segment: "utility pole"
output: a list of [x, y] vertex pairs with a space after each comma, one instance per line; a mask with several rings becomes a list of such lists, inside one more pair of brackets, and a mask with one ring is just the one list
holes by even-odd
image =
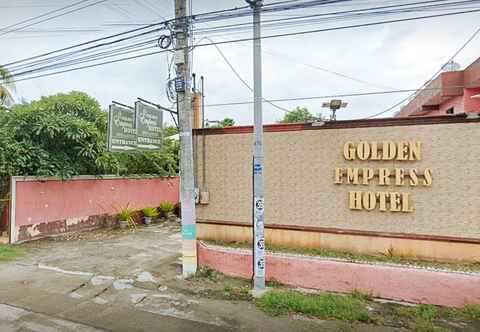
[[176, 41], [175, 57], [176, 71], [175, 87], [177, 94], [177, 100], [179, 120], [180, 152], [180, 192], [181, 212], [182, 234], [182, 245], [183, 261], [182, 266], [183, 276], [187, 277], [195, 273], [197, 269], [196, 230], [195, 198], [193, 159], [192, 125], [193, 121], [191, 102], [191, 85], [189, 63], [189, 20], [187, 16], [186, 0], [175, 0], [175, 26], [174, 30]]
[[264, 176], [263, 178], [264, 166], [263, 131], [262, 92], [262, 70], [261, 47], [261, 8], [263, 4], [263, 0], [246, 0], [250, 5], [253, 10], [253, 55], [254, 77], [254, 135], [253, 158], [253, 256], [253, 290], [259, 292], [265, 290], [265, 249], [264, 226]]

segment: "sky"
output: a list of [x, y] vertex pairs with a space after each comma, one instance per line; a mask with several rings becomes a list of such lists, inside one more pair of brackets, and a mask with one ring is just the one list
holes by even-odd
[[[462, 15], [278, 38], [262, 40], [263, 96], [267, 99], [297, 98], [418, 88], [450, 58], [479, 27], [480, 12]], [[110, 0], [18, 32], [0, 36], [0, 64], [6, 63], [137, 27], [129, 24], [158, 22], [173, 17], [173, 0]], [[166, 54], [158, 54], [149, 57], [16, 83], [15, 99], [30, 101], [48, 95], [76, 90], [85, 92], [98, 100], [105, 110], [112, 100], [132, 105], [138, 96], [171, 107], [165, 93], [165, 85], [168, 75]], [[237, 124], [251, 124], [253, 120], [253, 108], [252, 104], [216, 107], [208, 105], [252, 100], [252, 94], [231, 70], [214, 46], [195, 47], [193, 54], [193, 72], [205, 76], [206, 119], [220, 120], [226, 117], [233, 118]], [[0, 28], [76, 2], [72, 0], [0, 0]], [[361, 119], [382, 111], [404, 98], [409, 94], [386, 94], [382, 95], [341, 98], [349, 106], [337, 112], [337, 119]], [[238, 73], [249, 85], [253, 87], [252, 41], [219, 45], [220, 49]], [[264, 15], [264, 20], [288, 17], [284, 15], [303, 15], [384, 5], [403, 1], [353, 0], [346, 4], [324, 6], [311, 9]], [[244, 6], [246, 2], [238, 0], [193, 0], [193, 13], [199, 13]], [[307, 108], [313, 113], [330, 114], [321, 105], [332, 98], [290, 101], [274, 103], [283, 108], [291, 110], [298, 106]], [[331, 27], [342, 25], [368, 22], [368, 20], [319, 23], [305, 26], [262, 31], [264, 35]], [[480, 56], [480, 35], [454, 59], [463, 69]], [[266, 103], [263, 107], [265, 123], [275, 123], [283, 117], [284, 112]], [[232, 35], [208, 35], [214, 42], [251, 37], [251, 31]], [[195, 35], [196, 43], [209, 43], [202, 35]], [[59, 29], [75, 29], [83, 31], [52, 32]], [[199, 28], [214, 25], [206, 23], [195, 26]], [[357, 79], [353, 80], [331, 72], [339, 73]], [[396, 108], [383, 116], [392, 116]], [[250, 22], [249, 18], [234, 22]], [[266, 4], [279, 0], [265, 0]], [[391, 15], [387, 19], [400, 17]]]

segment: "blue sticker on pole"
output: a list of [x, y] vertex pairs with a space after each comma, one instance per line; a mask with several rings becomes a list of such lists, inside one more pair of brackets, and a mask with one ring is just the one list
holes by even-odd
[[254, 164], [254, 169], [253, 167], [254, 174], [260, 174], [262, 173], [262, 169], [263, 169], [261, 164]]
[[196, 236], [196, 229], [195, 224], [184, 224], [186, 225], [182, 225], [182, 239], [187, 240], [194, 240]]

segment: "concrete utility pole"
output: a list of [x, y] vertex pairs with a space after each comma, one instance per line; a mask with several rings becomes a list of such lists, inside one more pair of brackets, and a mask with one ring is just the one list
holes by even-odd
[[265, 288], [265, 250], [264, 227], [264, 177], [263, 179], [264, 163], [263, 134], [262, 89], [262, 70], [261, 47], [261, 8], [263, 4], [263, 0], [246, 0], [253, 9], [253, 43], [254, 87], [254, 136], [253, 159], [253, 263], [254, 267], [253, 286], [253, 291], [263, 291]]
[[178, 108], [180, 137], [180, 192], [182, 232], [183, 270], [183, 276], [187, 277], [195, 273], [197, 268], [196, 233], [195, 196], [194, 180], [193, 159], [192, 127], [193, 121], [191, 102], [191, 85], [189, 63], [189, 44], [188, 40], [189, 26], [189, 21], [186, 17], [186, 0], [175, 0], [175, 16], [176, 18], [174, 31], [176, 40], [175, 58], [176, 72], [175, 89], [176, 87]]

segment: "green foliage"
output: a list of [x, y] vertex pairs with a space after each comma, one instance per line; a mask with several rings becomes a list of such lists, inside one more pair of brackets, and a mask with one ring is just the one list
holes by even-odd
[[22, 256], [25, 254], [25, 250], [23, 248], [15, 246], [7, 245], [0, 245], [0, 262], [5, 261], [13, 260], [14, 259]]
[[13, 82], [12, 76], [8, 70], [7, 69], [0, 66], [0, 82], [1, 80], [0, 87], [0, 111], [2, 110], [2, 106], [5, 105], [9, 105], [13, 100], [12, 96], [11, 95], [11, 91], [15, 91], [15, 86]]
[[164, 125], [164, 130], [163, 135], [166, 139], [167, 138], [171, 136], [175, 135], [179, 133], [179, 129], [177, 127], [173, 126]]
[[253, 298], [250, 291], [250, 286], [248, 285], [242, 286], [240, 287], [227, 284], [227, 285], [224, 286], [223, 291], [222, 297], [229, 300], [251, 301]]
[[404, 307], [397, 309], [397, 314], [402, 317], [406, 317], [414, 320], [412, 328], [416, 331], [421, 332], [428, 332], [441, 331], [441, 329], [435, 326], [435, 321], [439, 316], [439, 312], [438, 308], [432, 305], [421, 305], [413, 307]]
[[279, 122], [284, 123], [294, 123], [313, 122], [319, 120], [321, 120], [321, 115], [314, 116], [307, 108], [303, 107], [298, 107], [292, 111], [285, 114], [283, 119]]
[[15, 105], [10, 112], [3, 111], [0, 117], [0, 144], [3, 148], [0, 152], [0, 177], [4, 178], [12, 175], [55, 176], [65, 178], [81, 174], [109, 174], [116, 173], [119, 167], [118, 162], [113, 156], [106, 151], [105, 143], [106, 137], [106, 114], [102, 113], [97, 102], [83, 93], [76, 92], [42, 98], [29, 104]]
[[480, 305], [475, 305], [471, 304], [473, 305], [468, 305], [463, 308], [462, 311], [470, 318], [476, 320], [480, 320]]
[[159, 213], [156, 208], [151, 207], [147, 207], [143, 209], [142, 208], [142, 212], [146, 218], [147, 217], [153, 218], [158, 216], [159, 214]]
[[366, 309], [363, 301], [350, 295], [318, 294], [305, 294], [295, 291], [291, 291], [271, 290], [255, 301], [256, 305], [269, 314], [275, 316], [291, 313], [298, 313], [316, 317], [323, 319], [336, 319], [348, 321], [358, 321], [367, 322], [371, 321], [371, 317]]
[[200, 268], [199, 268], [195, 274], [194, 277], [196, 278], [200, 278], [207, 279], [213, 281], [217, 281], [219, 277], [219, 273], [208, 267], [204, 266]]
[[[107, 113], [102, 112], [98, 102], [83, 92], [73, 92], [44, 97], [37, 101], [15, 105], [10, 110], [0, 107], [0, 189], [0, 199], [6, 196], [7, 180], [11, 175], [28, 176], [57, 176], [64, 179], [77, 175], [95, 175], [112, 174], [121, 175], [144, 174], [170, 176], [178, 174], [179, 142], [166, 138], [163, 149], [159, 152], [131, 153], [111, 153], [106, 150], [107, 130]], [[165, 132], [178, 132], [175, 127], [167, 127]]]
[[[234, 119], [230, 118], [224, 118], [223, 120], [219, 121], [219, 122], [214, 124], [211, 128], [220, 128], [234, 126], [235, 124], [235, 123]], [[209, 127], [209, 123], [207, 119], [206, 122], [206, 127]]]
[[168, 201], [165, 201], [161, 203], [159, 207], [159, 210], [165, 215], [172, 213], [174, 209], [174, 205], [172, 202]]
[[118, 216], [119, 220], [124, 221], [129, 221], [129, 222], [133, 220], [133, 212], [130, 208], [128, 203], [127, 206], [123, 207], [118, 214]]
[[220, 122], [220, 126], [222, 127], [226, 127], [233, 126], [235, 125], [235, 123], [234, 119], [230, 118], [225, 118]]

